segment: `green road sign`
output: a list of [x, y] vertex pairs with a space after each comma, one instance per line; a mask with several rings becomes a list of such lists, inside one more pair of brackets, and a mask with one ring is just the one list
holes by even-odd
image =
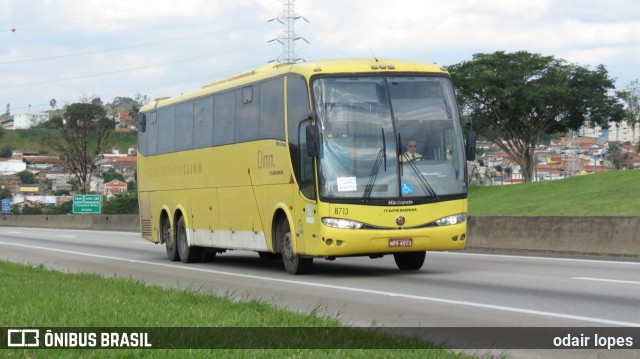
[[101, 204], [102, 196], [93, 194], [91, 195], [74, 195], [73, 198], [73, 210], [72, 210], [74, 214], [79, 214], [83, 213], [88, 214], [97, 214], [101, 213]]

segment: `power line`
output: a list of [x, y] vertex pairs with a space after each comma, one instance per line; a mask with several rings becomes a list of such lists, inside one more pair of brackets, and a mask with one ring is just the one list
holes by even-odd
[[0, 62], [0, 65], [24, 63], [59, 59], [80, 56], [111, 52], [143, 47], [166, 43], [207, 36], [223, 34], [240, 30], [244, 31], [264, 26], [264, 23], [253, 23], [253, 24], [234, 27], [218, 31], [201, 33], [199, 34], [173, 38], [152, 42], [136, 44], [112, 48], [90, 51], [68, 54], [45, 57], [37, 58], [16, 60]]
[[195, 57], [186, 58], [168, 62], [151, 65], [148, 65], [131, 68], [123, 69], [100, 73], [75, 76], [71, 77], [40, 81], [6, 86], [0, 86], [0, 90], [39, 85], [48, 84], [59, 82], [69, 81], [87, 78], [99, 77], [104, 76], [121, 73], [142, 70], [162, 66], [180, 63], [229, 54], [229, 53], [240, 52], [264, 46], [264, 44], [253, 44], [226, 51], [223, 53], [217, 52]]

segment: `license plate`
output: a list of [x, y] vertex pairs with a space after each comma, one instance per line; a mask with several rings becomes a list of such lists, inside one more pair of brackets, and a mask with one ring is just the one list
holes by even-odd
[[413, 242], [412, 238], [391, 238], [393, 239], [389, 239], [389, 247], [407, 247], [412, 246]]

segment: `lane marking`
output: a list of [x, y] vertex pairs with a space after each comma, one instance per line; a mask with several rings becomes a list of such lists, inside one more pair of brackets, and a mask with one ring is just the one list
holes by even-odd
[[446, 255], [469, 256], [492, 257], [518, 259], [524, 258], [551, 261], [564, 261], [571, 262], [592, 263], [613, 264], [636, 265], [640, 265], [640, 261], [636, 262], [626, 261], [619, 261], [592, 259], [570, 258], [543, 257], [539, 256], [521, 255], [492, 254], [478, 253], [453, 252], [445, 251], [439, 252], [435, 251], [430, 251], [427, 255]]
[[612, 320], [600, 318], [559, 313], [504, 306], [478, 303], [466, 301], [445, 299], [441, 298], [413, 295], [383, 291], [349, 287], [299, 281], [228, 272], [164, 263], [157, 263], [132, 259], [94, 254], [37, 246], [5, 242], [0, 241], [1, 244], [23, 247], [77, 255], [82, 256], [135, 263], [161, 267], [209, 273], [228, 276], [274, 282], [303, 286], [339, 290], [360, 293], [425, 301], [479, 308], [533, 315], [575, 320], [577, 321], [597, 323], [609, 325], [635, 327], [640, 327], [640, 322], [631, 322]]
[[613, 279], [597, 278], [583, 277], [572, 277], [571, 279], [579, 280], [594, 281], [608, 282], [612, 283], [631, 284], [640, 285], [640, 281], [617, 280]]
[[67, 238], [77, 238], [77, 236], [71, 235], [55, 235], [56, 237]]

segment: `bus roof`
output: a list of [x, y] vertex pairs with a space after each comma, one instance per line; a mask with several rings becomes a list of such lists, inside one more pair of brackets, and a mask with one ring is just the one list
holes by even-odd
[[141, 108], [141, 112], [176, 103], [192, 98], [197, 98], [212, 93], [223, 91], [227, 89], [290, 73], [297, 73], [308, 78], [317, 74], [345, 74], [368, 73], [388, 73], [426, 72], [447, 74], [447, 70], [438, 65], [423, 62], [388, 59], [342, 59], [338, 60], [326, 60], [288, 64], [268, 64], [248, 72], [241, 73], [205, 84], [198, 90], [172, 97], [165, 97], [154, 100]]

